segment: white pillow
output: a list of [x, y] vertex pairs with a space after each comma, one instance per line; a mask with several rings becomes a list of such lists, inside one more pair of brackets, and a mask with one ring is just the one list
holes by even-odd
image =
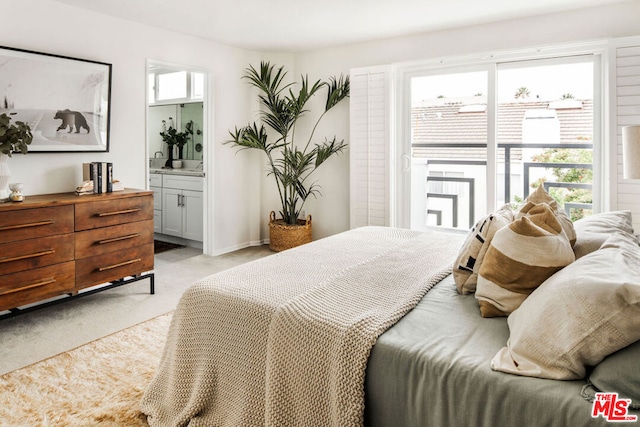
[[626, 210], [624, 211], [615, 211], [596, 214], [585, 217], [575, 222], [574, 226], [577, 237], [577, 239], [573, 249], [577, 259], [600, 248], [605, 241], [613, 234], [625, 233], [630, 234], [634, 234], [632, 223], [632, 216], [630, 211]]
[[501, 349], [491, 362], [492, 369], [519, 375], [564, 380], [585, 378], [585, 366], [595, 366], [606, 356], [640, 339], [640, 249], [634, 236], [627, 234], [615, 234], [610, 237], [600, 249], [585, 256], [561, 270], [536, 289], [508, 319], [510, 334], [507, 346]]

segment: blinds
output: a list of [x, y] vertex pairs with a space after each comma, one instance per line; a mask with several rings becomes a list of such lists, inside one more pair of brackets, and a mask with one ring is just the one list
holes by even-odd
[[391, 132], [390, 107], [390, 66], [355, 69], [351, 71], [350, 114], [350, 227], [355, 228], [368, 225], [389, 226], [391, 213], [390, 204], [390, 154], [391, 150], [390, 139]]
[[640, 37], [633, 38], [616, 40], [614, 48], [615, 56], [612, 60], [615, 68], [615, 114], [617, 138], [617, 177], [613, 177], [617, 184], [617, 210], [632, 210], [635, 230], [640, 230], [640, 183], [623, 179], [623, 167], [621, 127], [628, 125], [640, 125]]

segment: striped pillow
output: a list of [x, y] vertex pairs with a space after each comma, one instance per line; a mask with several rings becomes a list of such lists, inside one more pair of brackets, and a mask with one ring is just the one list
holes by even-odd
[[521, 218], [516, 220], [507, 226], [497, 231], [491, 242], [479, 271], [476, 293], [482, 316], [487, 317], [507, 316], [519, 306], [531, 292], [557, 271], [575, 260], [572, 248], [553, 209], [547, 203], [535, 204], [531, 203]]
[[571, 244], [573, 246], [576, 241], [576, 234], [573, 223], [565, 211], [559, 208], [555, 199], [545, 190], [544, 185], [540, 184], [538, 188], [525, 199], [525, 204], [516, 215], [516, 219], [522, 216], [521, 212], [525, 209], [525, 213], [530, 209], [526, 207], [529, 202], [535, 204], [544, 203], [548, 204], [556, 215], [560, 224]]
[[491, 241], [497, 231], [510, 223], [514, 220], [514, 215], [509, 205], [504, 205], [503, 207], [480, 220], [476, 224], [469, 233], [462, 247], [454, 264], [453, 275], [459, 294], [467, 294], [475, 292], [478, 274], [484, 257]]

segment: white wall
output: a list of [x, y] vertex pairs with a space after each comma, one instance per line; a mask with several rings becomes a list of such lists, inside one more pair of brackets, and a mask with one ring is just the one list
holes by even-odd
[[[286, 66], [293, 78], [305, 72], [313, 79], [348, 73], [351, 68], [482, 52], [639, 34], [637, 19], [640, 14], [640, 2], [636, 1], [552, 15], [343, 46], [295, 54], [282, 54], [253, 52], [89, 12], [47, 0], [3, 0], [3, 16], [8, 17], [0, 27], [0, 43], [6, 46], [105, 62], [113, 64], [111, 135], [110, 153], [34, 154], [10, 158], [14, 181], [25, 182], [25, 194], [71, 191], [81, 179], [80, 164], [87, 161], [112, 161], [117, 175], [128, 187], [146, 188], [145, 110], [146, 60], [150, 59], [188, 65], [209, 70], [212, 75], [214, 104], [209, 114], [213, 165], [208, 165], [212, 187], [208, 193], [213, 229], [208, 231], [215, 244], [209, 252], [222, 253], [268, 238], [268, 212], [279, 208], [274, 182], [265, 175], [265, 159], [257, 153], [239, 152], [221, 144], [228, 136], [227, 130], [253, 120], [258, 109], [254, 93], [240, 77], [249, 63], [257, 65], [262, 58]], [[349, 228], [349, 162], [348, 153], [330, 160], [319, 169], [316, 177], [324, 194], [319, 200], [309, 200], [306, 210], [314, 218], [314, 238], [321, 238]], [[317, 132], [318, 137], [349, 138], [348, 103], [343, 103], [327, 116]]]
[[214, 102], [210, 109], [210, 122], [213, 126], [210, 142], [214, 164], [208, 165], [214, 187], [208, 191], [208, 204], [213, 215], [213, 228], [209, 234], [215, 243], [212, 252], [224, 252], [260, 240], [259, 209], [253, 201], [260, 199], [260, 176], [255, 156], [236, 156], [234, 150], [220, 143], [228, 138], [227, 131], [235, 125], [248, 122], [251, 110], [251, 98], [246, 86], [240, 79], [240, 75], [249, 62], [259, 60], [260, 54], [93, 13], [46, 0], [4, 0], [2, 6], [4, 19], [0, 29], [1, 44], [6, 46], [109, 63], [113, 64], [112, 75], [110, 153], [30, 153], [25, 156], [19, 155], [11, 157], [12, 180], [25, 183], [25, 195], [73, 191], [81, 179], [81, 163], [91, 161], [109, 161], [114, 163], [115, 176], [130, 188], [147, 188], [145, 134], [146, 88], [146, 60], [151, 59], [187, 65], [208, 70], [212, 75]]
[[[307, 73], [318, 78], [343, 73], [347, 74], [351, 68], [424, 60], [452, 56], [461, 56], [475, 53], [514, 49], [635, 35], [640, 34], [637, 18], [640, 14], [640, 2], [635, 1], [576, 11], [508, 21], [412, 36], [356, 44], [301, 53], [296, 56], [297, 73]], [[324, 196], [317, 201], [310, 201], [307, 211], [314, 214], [314, 239], [346, 230], [349, 226], [349, 162], [346, 155], [324, 166], [319, 177]], [[327, 118], [319, 134], [348, 136], [348, 108], [344, 112]]]

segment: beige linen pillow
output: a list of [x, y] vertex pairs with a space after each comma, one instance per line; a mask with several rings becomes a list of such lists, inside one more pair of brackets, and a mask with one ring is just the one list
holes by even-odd
[[[572, 246], [576, 241], [576, 234], [573, 223], [569, 217], [563, 209], [559, 208], [557, 202], [548, 194], [543, 185], [539, 185], [537, 189], [526, 198], [523, 207], [519, 210], [525, 209], [528, 202], [531, 202], [535, 204], [544, 203], [549, 205], [555, 213]], [[520, 217], [519, 211], [514, 218], [517, 219]]]
[[567, 380], [585, 378], [585, 366], [595, 366], [606, 356], [640, 339], [640, 249], [632, 235], [617, 234], [610, 237], [601, 249], [585, 256], [561, 270], [536, 289], [508, 319], [510, 334], [507, 346], [501, 349], [491, 362], [492, 369], [519, 375], [553, 379]]
[[497, 231], [510, 223], [514, 220], [514, 213], [508, 204], [504, 206], [477, 222], [468, 235], [462, 247], [454, 264], [453, 275], [459, 294], [467, 294], [475, 292], [478, 273], [486, 252], [493, 237]]
[[521, 212], [522, 217], [496, 232], [490, 244], [479, 272], [476, 294], [483, 317], [506, 316], [518, 307], [530, 293], [558, 270], [574, 261], [575, 257], [570, 244], [552, 208], [545, 203], [535, 204], [529, 202]]
[[580, 219], [574, 223], [577, 239], [573, 249], [577, 259], [587, 254], [598, 250], [602, 245], [612, 234], [621, 233], [633, 234], [632, 216], [630, 211], [627, 210], [623, 211], [615, 211], [596, 214]]

